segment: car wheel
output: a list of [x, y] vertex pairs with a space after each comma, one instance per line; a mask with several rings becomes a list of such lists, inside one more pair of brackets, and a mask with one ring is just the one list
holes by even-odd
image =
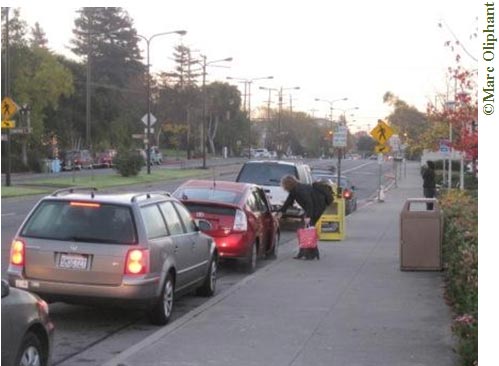
[[163, 325], [167, 324], [171, 316], [173, 308], [174, 294], [174, 282], [173, 277], [170, 272], [166, 278], [164, 284], [161, 294], [156, 305], [152, 309], [149, 314], [149, 317], [152, 324], [159, 325]]
[[255, 271], [256, 267], [257, 260], [258, 254], [258, 247], [256, 242], [254, 242], [251, 249], [249, 254], [246, 259], [245, 267], [245, 271], [248, 273], [252, 273]]
[[213, 257], [210, 263], [209, 270], [204, 281], [202, 286], [197, 291], [198, 295], [209, 297], [209, 296], [213, 296], [216, 290], [217, 273], [218, 267], [216, 257]]
[[31, 332], [29, 332], [24, 336], [19, 353], [16, 359], [15, 366], [43, 366], [47, 365], [46, 355], [43, 350], [41, 345], [41, 341], [38, 336]]
[[267, 257], [269, 259], [277, 259], [278, 255], [279, 245], [280, 236], [278, 232], [276, 232], [274, 236], [273, 244], [273, 248], [272, 249], [269, 253]]

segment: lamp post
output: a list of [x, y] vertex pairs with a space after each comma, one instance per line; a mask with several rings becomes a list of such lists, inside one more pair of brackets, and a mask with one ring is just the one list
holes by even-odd
[[207, 168], [206, 161], [206, 120], [207, 116], [206, 115], [207, 103], [206, 80], [206, 70], [207, 66], [215, 63], [224, 62], [229, 62], [234, 59], [231, 57], [223, 59], [215, 60], [211, 61], [207, 61], [207, 56], [201, 54], [202, 60], [202, 72], [203, 76], [202, 87], [203, 100], [202, 117], [202, 149], [203, 163], [202, 168], [205, 169]]
[[279, 90], [278, 104], [279, 108], [278, 117], [278, 142], [279, 146], [278, 151], [278, 158], [280, 159], [282, 156], [282, 146], [281, 125], [282, 113], [283, 95], [283, 91], [288, 90], [299, 90], [300, 88], [299, 86], [291, 87], [287, 87], [285, 88], [281, 86]]
[[241, 78], [227, 77], [228, 80], [233, 80], [237, 81], [242, 82], [245, 84], [245, 91], [247, 91], [248, 109], [248, 122], [249, 126], [248, 137], [249, 141], [248, 142], [248, 156], [250, 160], [251, 158], [251, 85], [253, 82], [258, 80], [273, 79], [273, 76], [266, 76], [268, 77], [246, 78]]
[[150, 170], [151, 162], [151, 85], [150, 62], [150, 44], [153, 39], [157, 37], [166, 35], [175, 34], [184, 35], [188, 32], [184, 30], [177, 30], [179, 31], [174, 31], [158, 33], [154, 34], [148, 38], [144, 36], [137, 34], [138, 37], [145, 40], [147, 48], [147, 174], [151, 174], [151, 168]]

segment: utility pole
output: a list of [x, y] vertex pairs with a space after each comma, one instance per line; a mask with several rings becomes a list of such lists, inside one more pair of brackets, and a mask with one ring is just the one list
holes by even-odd
[[[10, 56], [9, 21], [9, 13], [10, 9], [8, 6], [6, 9], [6, 54], [5, 71], [6, 75], [5, 76], [5, 96], [10, 98]], [[7, 143], [7, 159], [6, 182], [6, 186], [11, 186], [11, 135], [10, 128], [6, 129]]]
[[203, 58], [202, 65], [202, 93], [203, 97], [202, 114], [202, 149], [203, 163], [202, 168], [205, 169], [207, 168], [206, 163], [206, 106], [207, 102], [206, 85], [206, 75], [207, 57], [201, 54], [202, 60]]
[[91, 149], [91, 37], [92, 19], [92, 15], [93, 14], [89, 13], [88, 18], [87, 44], [87, 57], [86, 80], [86, 141], [85, 141], [88, 149]]

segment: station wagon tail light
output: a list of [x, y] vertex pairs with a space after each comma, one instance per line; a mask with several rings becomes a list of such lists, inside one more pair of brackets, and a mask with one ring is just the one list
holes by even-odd
[[97, 203], [85, 202], [70, 202], [70, 206], [74, 207], [78, 207], [95, 208], [100, 208], [101, 205]]
[[148, 273], [149, 259], [149, 250], [145, 249], [130, 249], [127, 254], [125, 270], [125, 274], [130, 275], [139, 275]]
[[11, 249], [11, 264], [19, 266], [23, 266], [25, 263], [25, 245], [23, 241], [19, 240], [15, 240], [12, 242]]
[[234, 231], [247, 231], [247, 217], [245, 213], [244, 212], [240, 210], [236, 210], [234, 223], [233, 230]]

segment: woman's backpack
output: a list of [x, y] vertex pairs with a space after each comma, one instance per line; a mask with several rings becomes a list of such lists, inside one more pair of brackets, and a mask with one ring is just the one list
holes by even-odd
[[333, 191], [332, 187], [328, 184], [324, 182], [318, 181], [319, 182], [314, 182], [312, 185], [313, 189], [319, 192], [325, 197], [325, 201], [328, 206], [333, 202]]

